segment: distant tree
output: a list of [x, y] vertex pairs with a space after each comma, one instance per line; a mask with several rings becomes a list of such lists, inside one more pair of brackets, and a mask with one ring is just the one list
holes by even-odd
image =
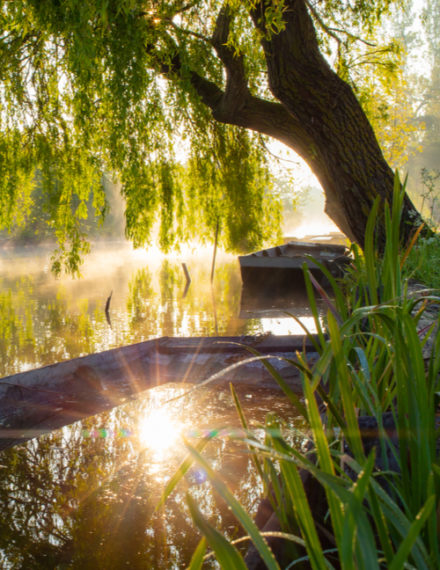
[[438, 38], [438, 32], [440, 24], [440, 0], [426, 0], [426, 8], [423, 15], [423, 20], [428, 46], [428, 59], [431, 69], [431, 73], [426, 84], [424, 99], [421, 106], [421, 117], [425, 123], [426, 127], [426, 132], [424, 140], [424, 151], [426, 162], [425, 166], [429, 169], [439, 168], [440, 156], [440, 46]]
[[[400, 142], [405, 143], [410, 151], [411, 142], [417, 143], [412, 145], [413, 152], [406, 152], [407, 166], [412, 195], [423, 213], [427, 214], [432, 224], [439, 226], [439, 207], [438, 181], [440, 157], [440, 46], [438, 40], [438, 30], [440, 23], [440, 0], [426, 0], [422, 3], [411, 0], [406, 0], [407, 10], [406, 14], [395, 20], [395, 30], [408, 56], [415, 53], [416, 57], [407, 57], [407, 64], [402, 77], [405, 83], [403, 92], [399, 93], [395, 91], [396, 102], [394, 112], [398, 122], [403, 128]], [[413, 26], [416, 19], [417, 27]]]
[[[326, 192], [326, 212], [346, 234], [362, 244], [368, 214], [375, 198], [390, 199], [394, 176], [381, 151], [372, 128], [353, 91], [349, 55], [354, 45], [364, 45], [365, 53], [378, 52], [372, 42], [375, 26], [393, 2], [388, 0], [354, 2], [329, 0], [188, 0], [65, 0], [18, 0], [1, 4], [0, 61], [0, 223], [7, 225], [20, 220], [28, 205], [35, 165], [41, 170], [44, 191], [50, 199], [56, 186], [59, 197], [52, 218], [61, 245], [60, 258], [73, 268], [85, 247], [80, 225], [91, 192], [97, 212], [104, 209], [104, 197], [99, 182], [103, 170], [119, 177], [127, 204], [127, 234], [138, 244], [146, 243], [156, 220], [161, 219], [161, 243], [166, 248], [187, 231], [178, 222], [194, 219], [194, 206], [203, 207], [203, 225], [213, 232], [219, 222], [229, 229], [225, 234], [228, 247], [253, 246], [267, 237], [271, 223], [278, 220], [276, 207], [269, 203], [265, 148], [261, 136], [273, 137], [296, 151], [309, 165]], [[175, 142], [185, 149], [198, 184], [183, 187]], [[421, 221], [409, 199], [405, 201], [402, 230], [405, 238]]]

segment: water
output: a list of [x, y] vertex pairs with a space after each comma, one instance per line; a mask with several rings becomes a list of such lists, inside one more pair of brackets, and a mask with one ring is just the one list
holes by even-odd
[[[154, 511], [168, 479], [176, 472], [186, 453], [181, 434], [185, 435], [191, 445], [196, 445], [202, 436], [215, 431], [217, 435], [204, 450], [203, 455], [249, 512], [255, 513], [263, 490], [244, 445], [228, 436], [238, 432], [239, 426], [232, 399], [227, 392], [203, 388], [189, 397], [164, 404], [185, 389], [174, 386], [154, 389], [135, 401], [3, 452], [0, 467], [0, 502], [3, 524], [0, 540], [3, 568], [147, 568], [158, 569], [185, 568], [200, 538], [192, 523], [185, 502], [187, 492], [194, 497], [207, 520], [233, 539], [243, 534], [232, 515], [215, 493], [202, 468], [193, 465], [160, 511]], [[302, 439], [295, 427], [296, 412], [288, 404], [268, 390], [239, 393], [253, 427], [270, 411], [282, 414], [292, 438]]]
[[[2, 514], [0, 537], [0, 566], [6, 568], [185, 568], [200, 538], [194, 529], [185, 500], [187, 492], [195, 498], [204, 516], [232, 539], [242, 534], [231, 514], [220, 501], [202, 469], [194, 465], [183, 478], [163, 508], [156, 512], [155, 507], [168, 481], [187, 453], [184, 440], [195, 446], [205, 434], [214, 435], [203, 454], [251, 514], [255, 512], [263, 489], [244, 445], [238, 440], [240, 425], [229, 390], [206, 386], [183, 397], [185, 386], [167, 385], [148, 391], [134, 401], [4, 451], [0, 458], [0, 507]], [[162, 336], [258, 334], [269, 330], [275, 334], [300, 332], [293, 320], [266, 307], [261, 318], [243, 318], [239, 269], [235, 256], [218, 256], [214, 285], [210, 285], [210, 251], [201, 251], [178, 258], [135, 252], [126, 247], [99, 250], [83, 266], [83, 280], [55, 280], [50, 273], [48, 256], [35, 251], [3, 252], [0, 268], [0, 368], [1, 376], [121, 345]], [[301, 441], [296, 410], [275, 391], [242, 387], [239, 396], [250, 424], [262, 435], [260, 427], [269, 411], [279, 413], [292, 440]], [[186, 262], [192, 281], [186, 294], [182, 262]], [[112, 291], [108, 323], [105, 312], [105, 302]]]
[[[212, 286], [210, 280], [212, 250], [205, 249], [179, 256], [166, 257], [155, 252], [134, 251], [127, 245], [115, 245], [98, 248], [87, 260], [82, 269], [83, 278], [79, 280], [66, 277], [57, 281], [50, 271], [50, 253], [31, 249], [4, 251], [0, 254], [0, 376], [6, 375], [127, 344], [164, 336], [237, 336], [270, 332], [277, 334], [303, 333], [300, 326], [280, 310], [275, 314], [268, 305], [258, 314], [241, 310], [241, 282], [237, 257], [230, 255], [218, 255], [214, 282]], [[186, 262], [191, 278], [191, 283], [184, 297], [186, 281], [181, 263]], [[106, 300], [112, 292], [109, 310], [110, 328], [105, 313]], [[305, 307], [299, 309], [307, 326], [312, 324], [311, 316], [305, 316]]]

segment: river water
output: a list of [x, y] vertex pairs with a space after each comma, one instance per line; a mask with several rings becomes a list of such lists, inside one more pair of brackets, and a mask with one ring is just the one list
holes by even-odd
[[[202, 248], [179, 255], [165, 256], [153, 251], [133, 250], [126, 244], [98, 245], [81, 268], [82, 279], [66, 277], [57, 280], [50, 272], [50, 250], [43, 251], [32, 248], [5, 250], [0, 254], [0, 375], [4, 376], [13, 373], [127, 344], [164, 336], [235, 336], [264, 333], [281, 334], [302, 333], [300, 326], [282, 311], [297, 312], [307, 326], [313, 325], [305, 307], [286, 306], [275, 310], [270, 304], [277, 304], [274, 299], [255, 310], [241, 306], [241, 281], [237, 256], [223, 254], [217, 255], [215, 275], [212, 286], [210, 280], [212, 250]], [[181, 263], [186, 264], [191, 279], [191, 283], [185, 295], [186, 279]], [[105, 304], [112, 293], [109, 307], [110, 327], [105, 314]]]
[[[160, 495], [186, 454], [184, 439], [194, 445], [207, 433], [216, 434], [203, 453], [250, 513], [255, 512], [263, 490], [246, 449], [235, 436], [240, 422], [229, 390], [205, 386], [183, 398], [184, 387], [167, 385], [147, 391], [134, 401], [4, 451], [0, 458], [0, 508], [2, 512], [0, 539], [0, 566], [6, 568], [185, 568], [200, 538], [195, 529], [184, 500], [187, 492], [195, 498], [204, 516], [232, 539], [241, 536], [239, 526], [215, 494], [202, 469], [192, 466], [162, 509], [154, 511]], [[294, 320], [269, 304], [250, 310], [241, 304], [242, 290], [237, 257], [218, 254], [214, 282], [210, 282], [212, 251], [202, 250], [167, 257], [154, 252], [133, 251], [127, 244], [99, 245], [82, 267], [83, 279], [55, 279], [50, 272], [49, 252], [32, 249], [2, 251], [0, 259], [0, 376], [7, 375], [118, 346], [162, 336], [237, 336], [262, 333], [285, 334], [301, 332]], [[250, 424], [263, 437], [262, 427], [268, 414], [277, 413], [290, 437], [301, 441], [296, 410], [277, 393], [267, 389], [242, 388], [238, 394]], [[192, 281], [187, 291], [182, 262], [187, 266]], [[309, 327], [312, 319], [303, 308], [298, 314]], [[108, 316], [104, 308], [111, 293]], [[216, 567], [211, 560], [206, 567]]]

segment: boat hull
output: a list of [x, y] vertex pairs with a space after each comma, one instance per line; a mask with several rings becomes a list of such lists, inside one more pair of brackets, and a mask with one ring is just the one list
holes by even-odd
[[260, 360], [256, 360], [249, 349], [254, 350], [267, 357], [293, 390], [300, 392], [302, 384], [297, 369], [284, 361], [283, 357], [294, 358], [297, 351], [313, 349], [311, 343], [302, 336], [284, 336], [265, 335], [240, 337], [202, 337], [180, 338], [165, 337], [110, 350], [54, 364], [38, 369], [24, 372], [0, 379], [0, 450], [84, 418], [114, 407], [136, 397], [145, 390], [169, 383], [186, 383], [189, 389], [210, 379], [211, 384], [228, 386], [229, 382], [236, 384], [277, 389], [277, 385]]
[[326, 267], [333, 276], [342, 275], [344, 267], [351, 260], [347, 257], [345, 246], [314, 243], [298, 242], [293, 241], [283, 245], [267, 249], [244, 256], [239, 257], [241, 275], [244, 289], [247, 295], [276, 296], [283, 296], [301, 293], [305, 289], [304, 274], [304, 268], [308, 268], [318, 282], [323, 286], [328, 286], [328, 281], [321, 267]]

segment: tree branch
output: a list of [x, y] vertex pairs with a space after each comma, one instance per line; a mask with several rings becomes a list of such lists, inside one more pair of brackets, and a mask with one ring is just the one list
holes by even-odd
[[190, 36], [210, 44], [210, 39], [202, 34], [201, 33], [186, 29], [179, 26], [174, 22], [173, 22], [171, 18], [167, 18], [166, 20], [173, 29], [174, 29], [181, 34], [188, 36]]
[[225, 103], [226, 94], [212, 82], [193, 72], [191, 76], [192, 84], [204, 103], [211, 109], [213, 118], [221, 122], [249, 129], [276, 139], [293, 149], [306, 161], [313, 162], [314, 158], [313, 150], [314, 146], [311, 138], [308, 132], [294, 116], [290, 114], [282, 104], [265, 100], [247, 93], [246, 97], [241, 101], [239, 109], [233, 105], [229, 108]]
[[[231, 19], [231, 15], [227, 6], [220, 10], [212, 37], [211, 42], [226, 72], [226, 81], [224, 90], [213, 81], [192, 70], [185, 69], [185, 76], [189, 78], [192, 86], [203, 102], [211, 111], [214, 119], [220, 122], [250, 129], [254, 131], [274, 138], [283, 142], [309, 162], [314, 160], [312, 139], [298, 119], [293, 115], [280, 103], [267, 101], [251, 94], [248, 85], [242, 55], [238, 54], [228, 43]], [[157, 64], [160, 71], [164, 76], [170, 78], [174, 75], [181, 74], [183, 68], [179, 49], [176, 44], [174, 57], [164, 63], [155, 45], [145, 47], [157, 60]]]
[[224, 113], [231, 116], [240, 111], [240, 109], [249, 95], [249, 91], [243, 61], [243, 56], [231, 47], [228, 43], [231, 19], [231, 13], [229, 8], [226, 4], [221, 9], [217, 18], [213, 35], [211, 41], [214, 48], [226, 71], [226, 85], [221, 104], [217, 110], [220, 115]]
[[349, 31], [342, 29], [331, 27], [326, 24], [321, 17], [309, 0], [304, 0], [307, 6], [314, 19], [325, 33], [326, 33], [335, 40], [338, 44], [340, 46], [342, 42], [341, 38], [336, 34], [343, 34], [352, 40], [361, 42], [366, 45], [372, 47], [377, 46], [375, 44], [349, 32]]

